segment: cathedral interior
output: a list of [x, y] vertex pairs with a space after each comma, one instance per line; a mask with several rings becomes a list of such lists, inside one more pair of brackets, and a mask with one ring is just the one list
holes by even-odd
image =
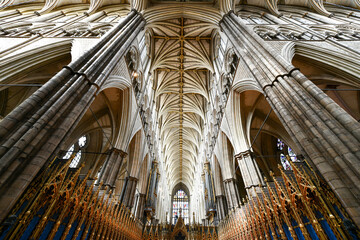
[[49, 239], [74, 240], [97, 239], [213, 239], [230, 240], [246, 239], [333, 240], [360, 239], [360, 0], [0, 0], [0, 239]]

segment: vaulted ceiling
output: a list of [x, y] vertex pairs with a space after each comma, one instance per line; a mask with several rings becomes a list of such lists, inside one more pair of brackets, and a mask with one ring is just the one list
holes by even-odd
[[174, 186], [178, 183], [182, 182], [190, 187], [194, 177], [194, 172], [201, 146], [204, 133], [203, 131], [206, 120], [206, 107], [209, 100], [208, 88], [209, 76], [214, 69], [210, 54], [211, 35], [216, 26], [212, 24], [180, 17], [176, 19], [158, 22], [153, 22], [148, 24], [148, 28], [152, 30], [152, 36], [154, 43], [153, 59], [151, 69], [154, 73], [155, 99], [158, 111], [157, 116], [159, 127], [159, 133], [162, 149], [161, 149], [166, 172], [170, 181], [170, 186]]

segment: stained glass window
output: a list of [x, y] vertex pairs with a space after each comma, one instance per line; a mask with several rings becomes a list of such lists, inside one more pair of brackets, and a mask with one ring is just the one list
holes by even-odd
[[278, 150], [283, 150], [284, 146], [284, 142], [280, 139], [277, 139], [277, 146]]
[[80, 148], [84, 147], [86, 144], [87, 139], [86, 136], [83, 136], [79, 138], [78, 143]]
[[74, 151], [74, 143], [68, 150], [63, 158], [64, 159], [69, 159]]
[[188, 224], [189, 222], [189, 200], [187, 195], [184, 191], [180, 189], [175, 194], [173, 198], [173, 212], [172, 216], [174, 225], [180, 216], [180, 208], [181, 210], [181, 215], [183, 219], [185, 224]]
[[71, 168], [76, 168], [78, 165], [80, 161], [81, 157], [81, 150], [79, 150], [79, 151], [75, 156], [73, 160], [71, 162], [69, 166]]
[[297, 159], [296, 155], [290, 147], [288, 147], [288, 154], [293, 162], [296, 161], [297, 161]]
[[291, 166], [289, 162], [285, 156], [284, 154], [280, 154], [280, 160], [285, 171], [286, 170], [292, 170]]
[[277, 149], [281, 152], [280, 157], [280, 159], [281, 163], [285, 170], [292, 170], [291, 166], [285, 155], [288, 155], [290, 158], [292, 162], [294, 162], [298, 161], [295, 152], [280, 139], [277, 139]]
[[71, 162], [69, 166], [71, 168], [77, 168], [79, 164], [81, 157], [82, 153], [82, 149], [85, 148], [87, 142], [87, 138], [84, 134], [84, 136], [80, 137], [77, 142], [72, 145], [67, 151], [64, 156], [63, 159], [69, 159], [73, 153], [77, 152], [74, 158]]

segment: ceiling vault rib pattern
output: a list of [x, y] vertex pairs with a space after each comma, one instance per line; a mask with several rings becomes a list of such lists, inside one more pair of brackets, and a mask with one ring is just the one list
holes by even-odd
[[165, 168], [169, 181], [169, 186], [174, 186], [178, 183], [185, 183], [190, 189], [194, 178], [195, 168], [202, 144], [204, 124], [206, 123], [206, 105], [209, 100], [208, 82], [209, 72], [214, 72], [210, 54], [210, 49], [211, 35], [213, 30], [217, 29], [218, 26], [196, 20], [180, 17], [181, 18], [158, 22], [152, 22], [148, 24], [148, 27], [153, 33], [152, 37], [154, 41], [154, 56], [151, 65], [151, 70], [156, 72], [155, 77], [155, 100], [158, 111], [157, 115], [162, 156]]
[[184, 55], [184, 20], [185, 19], [181, 18], [181, 25], [180, 27], [181, 33], [179, 38], [180, 42], [180, 63], [179, 70], [180, 74], [179, 93], [179, 148], [180, 156], [179, 160], [180, 167], [179, 165], [180, 175], [180, 181], [182, 181], [182, 176], [183, 148], [183, 138], [182, 134], [183, 128], [183, 83], [184, 85], [183, 79], [183, 75], [184, 69], [183, 65]]

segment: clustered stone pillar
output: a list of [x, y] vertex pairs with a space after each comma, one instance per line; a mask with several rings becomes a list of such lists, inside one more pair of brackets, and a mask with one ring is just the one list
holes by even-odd
[[259, 190], [259, 186], [263, 184], [264, 184], [260, 171], [256, 162], [252, 157], [250, 151], [246, 151], [235, 155], [235, 158], [238, 162], [239, 168], [244, 182], [245, 188], [249, 197], [254, 196], [256, 196], [256, 194]]
[[208, 215], [211, 214], [215, 215], [216, 211], [215, 196], [213, 181], [210, 166], [210, 162], [206, 161], [204, 164], [204, 173], [203, 178], [205, 187], [206, 201], [206, 211]]
[[240, 197], [236, 183], [236, 179], [232, 178], [230, 178], [225, 180], [224, 181], [224, 185], [228, 207], [229, 210], [240, 206], [241, 201]]
[[224, 219], [225, 219], [226, 215], [227, 217], [228, 212], [228, 208], [225, 196], [223, 195], [220, 195], [216, 196], [217, 213], [217, 215], [220, 221]]
[[102, 182], [104, 187], [108, 187], [109, 190], [114, 188], [116, 180], [120, 172], [122, 166], [123, 160], [127, 155], [128, 154], [123, 151], [115, 148], [113, 148], [108, 151], [108, 156], [102, 168], [98, 182]]
[[154, 215], [155, 213], [157, 194], [156, 196], [158, 184], [160, 176], [159, 172], [158, 171], [158, 162], [154, 160], [152, 163], [152, 166], [149, 178], [151, 178], [149, 180], [148, 189], [146, 197], [146, 203], [145, 212], [147, 213], [147, 217], [151, 219]]
[[125, 182], [123, 188], [120, 198], [120, 202], [130, 209], [133, 207], [134, 203], [134, 199], [135, 195], [136, 187], [138, 180], [137, 178], [130, 176], [129, 176], [125, 178]]
[[232, 43], [236, 52], [250, 71], [254, 73], [255, 79], [264, 92], [265, 97], [304, 156], [321, 174], [331, 187], [355, 223], [360, 227], [360, 124], [338, 105], [328, 96], [289, 62], [282, 57], [279, 52], [262, 39], [234, 13], [230, 12], [223, 17], [220, 26]]
[[138, 196], [137, 204], [135, 213], [135, 217], [139, 219], [142, 219], [144, 215], [145, 202], [146, 198], [146, 194], [143, 194], [139, 193]]
[[133, 41], [145, 25], [144, 19], [136, 10], [132, 10], [125, 19], [117, 25], [92, 48], [75, 61], [66, 66], [38, 90], [3, 119], [0, 124], [0, 222], [5, 218], [25, 189], [43, 166], [57, 155], [65, 141], [77, 125], [93, 101], [106, 80], [121, 58], [125, 55]]

